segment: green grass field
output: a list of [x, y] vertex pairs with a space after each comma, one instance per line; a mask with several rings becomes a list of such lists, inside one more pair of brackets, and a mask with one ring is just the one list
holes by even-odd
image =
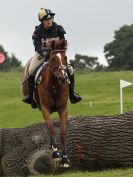
[[[68, 104], [69, 116], [76, 115], [112, 115], [120, 113], [120, 90], [119, 85], [120, 79], [127, 80], [125, 81], [133, 82], [133, 75], [132, 71], [124, 71], [126, 72], [120, 71], [122, 72], [96, 72], [80, 73], [76, 73], [76, 83], [75, 90], [82, 95], [83, 99], [80, 103], [74, 105], [69, 102]], [[33, 110], [29, 105], [22, 103], [22, 96], [20, 83], [21, 77], [21, 72], [6, 72], [4, 73], [0, 73], [0, 128], [15, 127], [23, 127], [35, 123], [44, 121], [42, 115], [38, 110]], [[99, 172], [70, 172], [67, 174], [59, 175], [57, 176], [68, 177], [66, 176], [73, 177], [87, 177], [85, 176], [94, 177], [133, 177], [133, 169], [118, 169], [116, 170], [107, 170]], [[124, 112], [133, 111], [133, 86], [131, 86], [123, 89], [124, 105]], [[58, 117], [57, 113], [53, 114], [53, 118]], [[90, 101], [92, 105], [90, 108]]]
[[[77, 104], [72, 104], [68, 103], [69, 116], [74, 115], [105, 115], [120, 114], [120, 94], [119, 83], [120, 79], [126, 80], [133, 83], [133, 73], [128, 71], [125, 72], [91, 72], [80, 74], [76, 73], [76, 83], [75, 90], [83, 96], [83, 100]], [[7, 72], [5, 73], [0, 73], [0, 127], [23, 127], [30, 124], [37, 122], [43, 121], [42, 114], [37, 110], [33, 110], [29, 105], [22, 103], [22, 97], [20, 84], [21, 72]], [[124, 105], [124, 112], [131, 111], [133, 110], [133, 86], [131, 86], [123, 89]], [[57, 114], [53, 114], [54, 118], [59, 116]], [[92, 107], [90, 107], [90, 102], [91, 100]]]

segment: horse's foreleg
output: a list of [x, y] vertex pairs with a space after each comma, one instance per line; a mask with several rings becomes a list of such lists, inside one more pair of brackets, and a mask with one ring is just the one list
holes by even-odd
[[56, 169], [59, 165], [60, 159], [60, 154], [57, 148], [57, 143], [55, 135], [55, 128], [53, 124], [53, 121], [51, 120], [50, 113], [48, 110], [49, 109], [47, 109], [41, 105], [41, 107], [42, 113], [48, 127], [48, 128], [50, 135], [50, 139], [51, 147], [53, 151], [52, 156], [53, 161], [53, 165]]
[[61, 142], [62, 154], [65, 155], [67, 154], [66, 137], [66, 126], [67, 114], [67, 110], [64, 111], [64, 112], [60, 114], [60, 123], [61, 129], [60, 138]]
[[51, 118], [49, 110], [46, 108], [44, 107], [46, 106], [41, 106], [42, 113], [48, 128], [50, 135], [51, 148], [53, 149], [57, 148], [57, 142], [55, 136], [55, 128], [53, 124], [53, 122]]
[[69, 167], [69, 161], [67, 155], [67, 151], [66, 136], [66, 123], [68, 115], [68, 111], [66, 106], [65, 108], [59, 110], [60, 121], [61, 131], [60, 137], [61, 139], [62, 156], [61, 165], [63, 167]]

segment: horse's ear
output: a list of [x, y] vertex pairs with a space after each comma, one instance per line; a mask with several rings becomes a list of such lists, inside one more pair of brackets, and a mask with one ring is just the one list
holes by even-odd
[[67, 40], [64, 40], [63, 43], [64, 49], [67, 49], [68, 45]]
[[51, 47], [52, 51], [55, 49], [56, 43], [54, 40], [51, 42]]
[[67, 49], [67, 40], [63, 39], [62, 38], [59, 42], [60, 47], [63, 49]]

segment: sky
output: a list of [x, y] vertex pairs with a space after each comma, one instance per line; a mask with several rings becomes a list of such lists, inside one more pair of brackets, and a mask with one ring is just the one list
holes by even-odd
[[68, 41], [68, 46], [67, 55], [69, 59], [73, 59], [76, 53], [83, 55], [98, 57], [100, 63], [107, 66], [107, 63], [103, 52], [105, 44], [113, 41], [114, 37], [114, 32], [124, 25], [131, 25], [133, 22], [133, 0], [77, 0], [14, 0], [0, 0], [0, 43], [9, 54], [14, 53], [17, 58], [22, 61], [22, 64], [25, 65], [28, 60], [34, 53], [34, 48], [32, 39], [32, 35], [34, 31], [35, 26], [39, 25], [38, 17], [38, 13], [41, 7], [53, 10], [52, 11], [56, 14], [54, 20], [57, 23], [63, 26], [66, 32], [66, 38]]

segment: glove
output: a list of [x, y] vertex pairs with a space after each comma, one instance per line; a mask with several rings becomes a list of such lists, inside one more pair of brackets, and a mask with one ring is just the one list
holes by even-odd
[[43, 54], [39, 56], [38, 59], [39, 60], [41, 60], [43, 57], [46, 61], [48, 57], [48, 55], [49, 55], [47, 51], [45, 51], [42, 53]]
[[46, 51], [44, 51], [43, 54], [44, 57], [47, 57], [48, 56], [48, 52]]

